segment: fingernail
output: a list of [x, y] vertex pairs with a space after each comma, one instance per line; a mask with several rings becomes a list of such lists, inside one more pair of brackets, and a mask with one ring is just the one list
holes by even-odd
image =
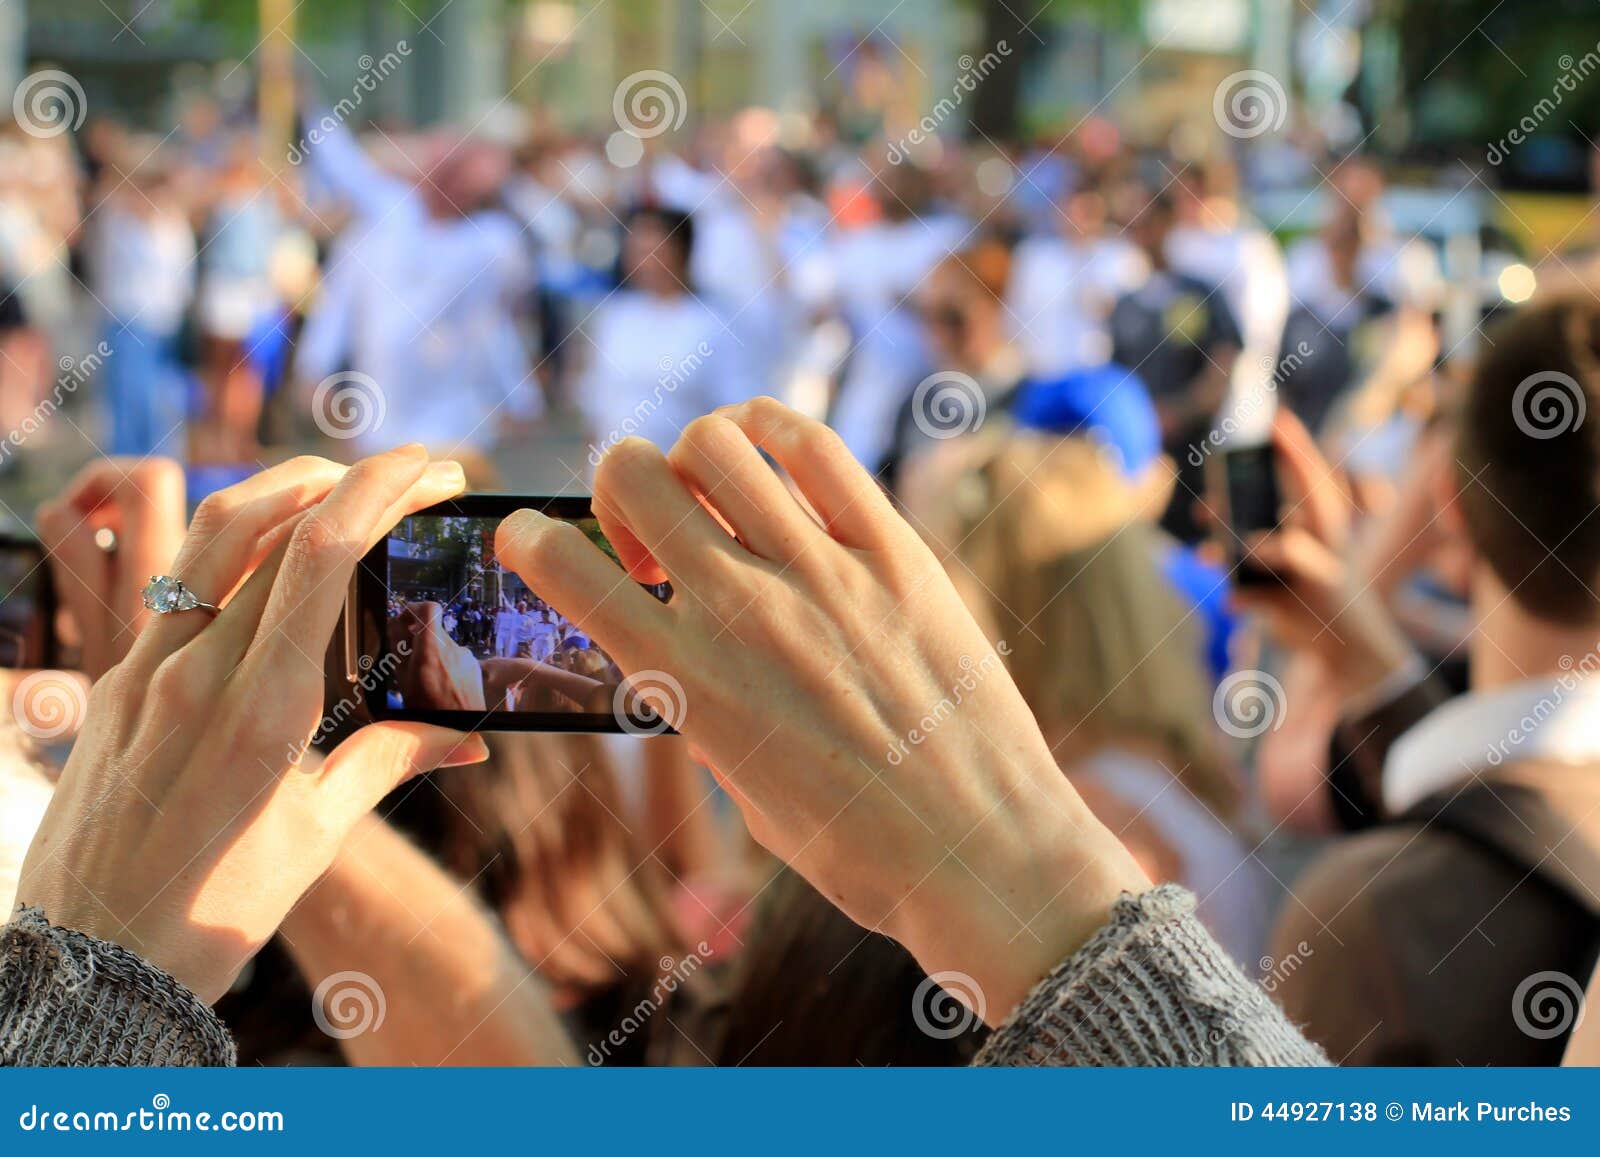
[[502, 526], [514, 535], [519, 535], [541, 527], [553, 521], [539, 511], [528, 508], [522, 508], [513, 512], [503, 520]]
[[430, 479], [443, 483], [455, 483], [464, 484], [465, 480], [464, 468], [458, 461], [446, 459], [429, 463], [428, 472]]
[[457, 767], [484, 762], [490, 754], [483, 739], [475, 734], [468, 736], [449, 753], [438, 766], [442, 768]]

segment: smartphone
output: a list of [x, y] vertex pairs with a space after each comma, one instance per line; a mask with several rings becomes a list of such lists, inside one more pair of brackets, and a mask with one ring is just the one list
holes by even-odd
[[[403, 518], [368, 554], [358, 570], [347, 621], [346, 675], [373, 718], [430, 722], [463, 730], [670, 733], [670, 726], [623, 687], [624, 676], [605, 650], [494, 557], [494, 533], [505, 515], [527, 507], [575, 525], [607, 556], [618, 558], [593, 515], [588, 497], [468, 494]], [[670, 583], [645, 587], [664, 603], [671, 598]], [[617, 583], [632, 583], [618, 563]]]
[[1217, 457], [1221, 474], [1220, 485], [1214, 488], [1224, 526], [1225, 543], [1238, 585], [1247, 586], [1279, 582], [1279, 576], [1245, 556], [1244, 544], [1251, 536], [1277, 529], [1281, 519], [1281, 497], [1274, 449], [1270, 443], [1224, 449]]
[[45, 550], [37, 540], [22, 535], [0, 534], [0, 668], [46, 668], [59, 666], [62, 649], [57, 634], [57, 598]]

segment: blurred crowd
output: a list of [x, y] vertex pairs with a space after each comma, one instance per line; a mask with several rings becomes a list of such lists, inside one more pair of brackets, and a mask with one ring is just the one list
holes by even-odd
[[[302, 118], [317, 129], [281, 159], [243, 115], [197, 93], [164, 137], [91, 116], [76, 140], [9, 130], [0, 162], [0, 276], [5, 277], [3, 410], [10, 430], [41, 406], [68, 409], [85, 440], [67, 453], [168, 454], [195, 464], [248, 464], [285, 446], [347, 440], [346, 454], [415, 438], [440, 447], [483, 451], [532, 431], [546, 411], [579, 418], [593, 457], [628, 433], [666, 443], [695, 413], [754, 394], [774, 394], [830, 421], [869, 468], [893, 471], [913, 439], [911, 395], [934, 372], [957, 372], [971, 401], [1004, 409], [1018, 384], [1118, 365], [1158, 403], [1168, 450], [1192, 440], [1224, 400], [1276, 389], [1318, 430], [1335, 408], [1371, 423], [1398, 408], [1395, 386], [1355, 406], [1353, 384], [1388, 377], [1386, 329], [1449, 345], [1475, 331], [1460, 302], [1514, 259], [1492, 254], [1449, 301], [1434, 235], [1400, 230], [1386, 211], [1381, 167], [1297, 141], [1275, 145], [1272, 166], [1224, 135], [1202, 157], [1124, 143], [1104, 118], [1010, 149], [935, 140], [908, 155], [879, 137], [845, 140], [831, 117], [794, 118], [755, 108], [705, 125], [671, 147], [653, 136], [611, 161], [607, 141], [523, 117], [471, 138], [374, 126], [359, 134], [310, 98]], [[1280, 187], [1297, 170], [1313, 174], [1303, 199], [1322, 219], [1274, 235], [1252, 215], [1250, 191]], [[91, 383], [63, 403], [57, 369], [93, 356]], [[35, 456], [47, 456], [52, 430], [42, 421]], [[1468, 179], [1441, 176], [1441, 200]], [[5, 467], [27, 461], [26, 447], [13, 446]]]
[[[1521, 982], [1548, 970], [1586, 982], [1595, 959], [1600, 741], [1578, 690], [1552, 692], [1600, 643], [1593, 508], [1600, 482], [1583, 406], [1600, 395], [1600, 321], [1579, 249], [1528, 262], [1472, 235], [1470, 264], [1451, 266], [1453, 238], [1396, 223], [1384, 163], [1300, 138], [1265, 149], [1223, 133], [1201, 154], [1128, 142], [1102, 117], [1015, 147], [944, 139], [908, 156], [825, 115], [798, 119], [755, 108], [628, 150], [530, 118], [511, 133], [467, 137], [343, 125], [310, 98], [301, 115], [325, 128], [292, 166], [213, 101], [195, 96], [165, 139], [93, 117], [77, 138], [0, 137], [0, 424], [12, 433], [0, 475], [92, 451], [248, 471], [307, 447], [344, 459], [414, 440], [467, 462], [471, 483], [488, 489], [505, 454], [557, 454], [579, 490], [608, 449], [633, 436], [669, 450], [694, 418], [766, 394], [829, 424], [930, 545], [1001, 656], [1071, 783], [1153, 879], [1184, 884], [1216, 939], [1337, 1062], [1554, 1064], [1565, 1036], [1523, 1031]], [[477, 896], [591, 1058], [645, 992], [671, 1011], [601, 1059], [664, 1062], [955, 1063], [972, 1057], [987, 1030], [931, 1035], [909, 1019], [924, 975], [889, 937], [861, 931], [754, 844], [679, 740], [492, 736], [492, 762], [401, 793], [381, 814]], [[297, 946], [265, 954], [221, 1006], [251, 1060], [337, 1053], [308, 1017]], [[1259, 540], [1233, 538], [1216, 496], [1218, 462], [1232, 446], [1272, 445], [1282, 478], [1284, 526]], [[570, 650], [541, 601], [485, 607], [445, 595], [446, 632], [481, 656]], [[1262, 222], [1255, 195], [1301, 179], [1316, 215], [1292, 235]], [[1237, 568], [1253, 552], [1277, 580], [1245, 588]], [[1542, 372], [1565, 394], [1540, 400], [1519, 387]], [[555, 428], [580, 430], [577, 454], [543, 440]], [[673, 972], [688, 954], [716, 963], [689, 981]], [[1496, 744], [1532, 715], [1538, 736]], [[1468, 179], [1443, 173], [1434, 192], [1446, 199]], [[422, 871], [391, 847], [384, 871]], [[92, 376], [61, 376], [95, 350]]]

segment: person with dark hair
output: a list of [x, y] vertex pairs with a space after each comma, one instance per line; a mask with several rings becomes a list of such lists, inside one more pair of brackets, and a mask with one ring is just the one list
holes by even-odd
[[1329, 757], [1328, 802], [1347, 828], [1367, 828], [1335, 845], [1297, 884], [1276, 933], [1277, 953], [1294, 950], [1303, 963], [1277, 989], [1292, 1017], [1341, 1061], [1353, 1063], [1528, 1065], [1559, 1062], [1566, 1033], [1527, 1032], [1538, 975], [1571, 977], [1575, 994], [1593, 966], [1600, 929], [1600, 689], [1591, 674], [1600, 667], [1600, 521], [1600, 427], [1588, 416], [1600, 402], [1600, 305], [1584, 296], [1546, 300], [1493, 332], [1460, 405], [1452, 450], [1436, 457], [1436, 531], [1470, 550], [1468, 692], [1457, 698], [1416, 658], [1372, 590], [1347, 578], [1348, 496], [1300, 424], [1280, 412], [1276, 439], [1295, 516], [1287, 526], [1252, 545], [1257, 560], [1281, 576], [1284, 585], [1240, 593], [1290, 648], [1318, 657], [1342, 694], [1345, 708]]
[[718, 406], [738, 401], [752, 388], [747, 378], [740, 336], [720, 309], [697, 292], [689, 273], [696, 239], [693, 215], [665, 207], [640, 205], [626, 216], [619, 262], [619, 288], [594, 310], [584, 327], [586, 365], [574, 398], [586, 419], [590, 441], [588, 458], [591, 466], [616, 442], [633, 434], [667, 447], [686, 423]]
[[1089, 187], [1073, 191], [1055, 211], [1056, 232], [1027, 238], [1018, 246], [1006, 289], [1007, 319], [1017, 345], [1025, 354], [1031, 374], [1047, 376], [1102, 364], [1112, 356], [1107, 322], [1114, 303], [1143, 280], [1146, 259], [1132, 242], [1108, 229], [1108, 205], [1100, 189]]
[[955, 1066], [970, 1064], [991, 1034], [978, 1011], [960, 1003], [959, 995], [945, 991], [923, 971], [909, 951], [884, 934], [856, 925], [795, 872], [782, 868], [762, 890], [755, 919], [745, 936], [746, 946], [731, 972], [714, 1059], [718, 1065]]

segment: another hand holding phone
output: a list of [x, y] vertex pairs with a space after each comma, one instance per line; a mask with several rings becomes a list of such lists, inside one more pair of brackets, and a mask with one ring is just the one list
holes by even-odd
[[1355, 580], [1348, 563], [1354, 502], [1346, 482], [1324, 458], [1308, 430], [1287, 409], [1280, 409], [1274, 421], [1270, 452], [1283, 487], [1283, 522], [1277, 529], [1239, 532], [1248, 551], [1246, 559], [1274, 577], [1270, 583], [1238, 584], [1234, 600], [1240, 608], [1261, 613], [1274, 635], [1293, 650], [1318, 656], [1347, 696], [1378, 684], [1409, 661], [1412, 650], [1369, 584]]
[[[185, 488], [182, 468], [171, 459], [148, 457], [99, 459], [79, 471], [60, 496], [41, 505], [37, 513], [37, 530], [50, 556], [50, 573], [62, 607], [70, 615], [81, 651], [81, 667], [91, 680], [99, 678], [127, 653], [149, 616], [140, 593], [151, 576], [169, 572], [185, 533]], [[115, 541], [115, 551], [104, 549], [108, 541]]]

